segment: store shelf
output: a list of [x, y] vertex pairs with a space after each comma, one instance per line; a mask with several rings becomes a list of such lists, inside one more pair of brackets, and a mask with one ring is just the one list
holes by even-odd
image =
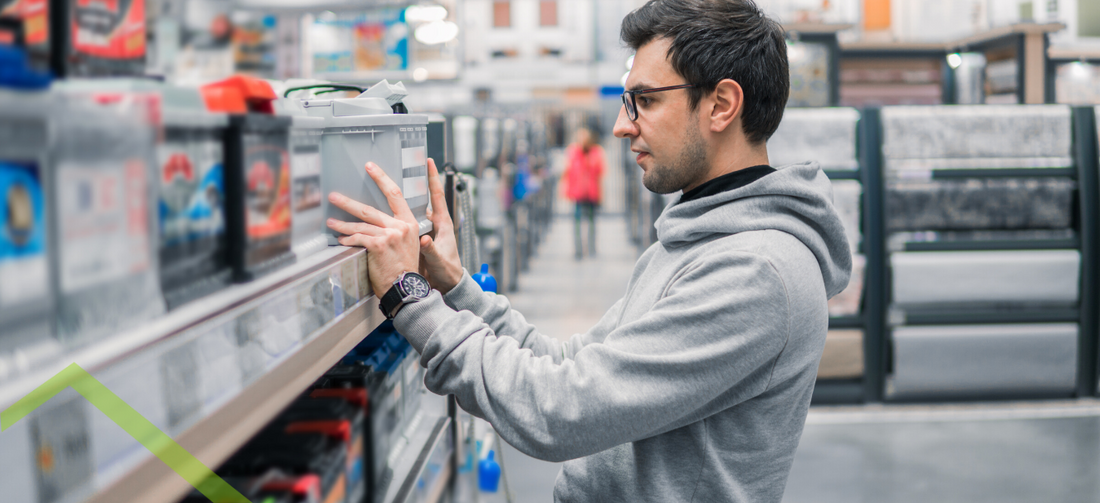
[[827, 177], [831, 180], [860, 180], [861, 176], [859, 170], [824, 170]]
[[888, 172], [886, 177], [901, 179], [922, 179], [926, 180], [935, 179], [982, 178], [1021, 178], [1056, 177], [1077, 178], [1077, 169], [1070, 167], [1059, 167], [1057, 168], [977, 168], [943, 169], [906, 169]]
[[864, 324], [862, 316], [838, 316], [829, 318], [829, 329], [853, 329], [862, 328]]
[[1021, 240], [952, 240], [917, 242], [911, 241], [904, 243], [900, 251], [984, 251], [1007, 250], [1043, 250], [1066, 249], [1078, 249], [1081, 241], [1077, 238], [1067, 238], [1065, 239]]
[[[447, 417], [445, 407], [441, 410], [426, 411], [411, 423], [405, 437], [407, 444], [392, 462], [395, 476], [385, 491], [385, 495], [380, 501], [387, 503], [404, 503], [409, 501], [428, 502], [434, 503], [440, 499], [451, 476], [450, 457], [454, 443], [451, 437], [451, 418]], [[429, 400], [442, 403], [443, 397], [433, 396]]]
[[[185, 306], [151, 323], [66, 354], [53, 365], [0, 386], [0, 405], [7, 406], [74, 361], [207, 466], [215, 469], [384, 320], [365, 282], [365, 251], [335, 246], [251, 283], [235, 286]], [[83, 411], [70, 426], [80, 432], [90, 447], [72, 462], [91, 474], [62, 489], [67, 501], [175, 501], [192, 490], [187, 482], [79, 396], [75, 404]], [[0, 475], [0, 485], [18, 501], [35, 501], [35, 465], [22, 460], [34, 459], [36, 436], [41, 434], [36, 422], [66, 397], [60, 395], [0, 436], [0, 464], [19, 467]]]

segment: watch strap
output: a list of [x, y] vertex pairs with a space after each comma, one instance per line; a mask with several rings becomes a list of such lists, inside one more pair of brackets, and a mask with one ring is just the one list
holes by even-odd
[[379, 300], [379, 307], [387, 319], [393, 319], [399, 309], [403, 304], [403, 298], [398, 283], [395, 282], [387, 292]]

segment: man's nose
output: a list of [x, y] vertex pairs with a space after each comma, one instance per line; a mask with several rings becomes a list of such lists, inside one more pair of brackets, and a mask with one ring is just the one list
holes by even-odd
[[637, 124], [629, 119], [626, 112], [625, 105], [622, 105], [620, 109], [618, 116], [614, 125], [613, 132], [614, 136], [621, 138], [628, 138], [638, 136]]

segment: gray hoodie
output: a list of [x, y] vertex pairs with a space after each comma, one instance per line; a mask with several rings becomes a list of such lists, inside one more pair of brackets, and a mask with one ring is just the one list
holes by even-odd
[[460, 407], [490, 422], [508, 443], [535, 458], [566, 462], [555, 484], [554, 499], [561, 502], [780, 501], [807, 413], [828, 326], [827, 299], [846, 287], [851, 269], [850, 252], [841, 223], [833, 207], [830, 182], [814, 163], [788, 166], [743, 187], [679, 204], [675, 200], [656, 222], [659, 240], [638, 260], [625, 294], [591, 330], [563, 342], [538, 333], [502, 296], [482, 293], [468, 276], [444, 298], [436, 291], [427, 299], [403, 308], [394, 325], [422, 355], [426, 386], [435, 393], [456, 395]]

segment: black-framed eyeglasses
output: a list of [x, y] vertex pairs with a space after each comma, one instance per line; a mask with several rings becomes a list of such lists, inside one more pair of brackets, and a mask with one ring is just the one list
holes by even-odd
[[630, 91], [624, 91], [621, 97], [624, 105], [626, 109], [628, 118], [632, 121], [636, 121], [638, 117], [638, 113], [636, 103], [636, 95], [657, 92], [695, 87], [695, 84], [684, 84], [680, 85], [656, 88], [642, 89]]

